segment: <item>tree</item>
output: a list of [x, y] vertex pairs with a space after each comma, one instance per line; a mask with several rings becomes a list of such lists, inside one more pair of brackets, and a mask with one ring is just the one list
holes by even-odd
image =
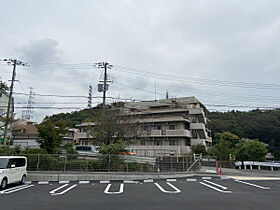
[[193, 145], [191, 148], [193, 153], [198, 154], [206, 155], [207, 153], [205, 146], [201, 144], [196, 144], [198, 145]]
[[229, 155], [234, 153], [234, 150], [231, 146], [230, 142], [222, 140], [217, 144], [216, 144], [209, 149], [208, 152], [209, 155], [214, 156], [218, 159], [216, 160], [229, 160]]
[[215, 142], [217, 143], [219, 143], [223, 141], [230, 143], [227, 145], [231, 148], [233, 148], [240, 142], [240, 138], [236, 135], [231, 133], [232, 132], [227, 131], [226, 132], [220, 133], [216, 133], [215, 136]]
[[63, 123], [64, 122], [58, 122], [57, 125], [54, 124], [50, 122], [51, 121], [47, 118], [45, 118], [45, 119], [42, 123], [37, 126], [39, 134], [38, 137], [39, 135], [40, 140], [38, 140], [40, 144], [40, 147], [50, 154], [56, 154], [59, 152], [59, 148], [58, 147], [60, 146], [62, 138], [62, 134], [66, 133], [65, 132], [65, 127]]
[[119, 109], [112, 108], [108, 109], [105, 110], [101, 109], [96, 110], [95, 116], [93, 120], [95, 124], [94, 128], [92, 129], [90, 133], [95, 137], [97, 146], [98, 145], [108, 145], [116, 143], [120, 141], [122, 141], [126, 143], [126, 144], [129, 143], [134, 140], [137, 135], [138, 131], [138, 129], [134, 123]]
[[265, 144], [256, 140], [248, 140], [250, 141], [240, 143], [237, 147], [236, 154], [236, 156], [237, 160], [244, 161], [265, 161], [266, 157], [267, 149]]
[[0, 83], [0, 90], [4, 92], [5, 93], [7, 93], [9, 89], [6, 83], [2, 82], [1, 80]]
[[121, 141], [118, 141], [113, 144], [107, 145], [103, 145], [100, 150], [100, 153], [103, 154], [108, 154], [112, 155], [116, 154], [120, 154], [120, 152], [127, 152], [126, 148], [125, 150], [126, 145], [125, 142]]

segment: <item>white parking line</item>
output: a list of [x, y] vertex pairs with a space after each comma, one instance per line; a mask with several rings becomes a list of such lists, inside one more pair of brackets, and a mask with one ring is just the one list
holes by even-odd
[[151, 183], [155, 180], [151, 179], [147, 179], [149, 180], [144, 180], [144, 183]]
[[68, 184], [70, 182], [68, 181], [59, 181], [59, 184]]
[[203, 181], [207, 183], [208, 183], [221, 188], [221, 189], [225, 190], [229, 189], [226, 187], [215, 183], [205, 180]]
[[166, 183], [176, 191], [168, 191], [162, 188], [158, 183], [154, 183], [162, 192], [167, 193], [176, 194], [174, 193], [179, 193], [182, 191], [180, 190], [170, 183], [168, 182]]
[[76, 184], [75, 184], [71, 186], [63, 191], [58, 193], [54, 193], [61, 189], [69, 185], [70, 184], [66, 184], [64, 185], [59, 187], [55, 189], [50, 192], [51, 195], [60, 195], [64, 194], [72, 189], [78, 185]]
[[47, 181], [39, 181], [38, 184], [49, 184], [49, 182]]
[[21, 185], [23, 186], [19, 186], [8, 189], [1, 191], [0, 192], [2, 194], [8, 194], [22, 190], [35, 186], [33, 185]]
[[48, 193], [52, 194], [61, 189], [69, 185], [70, 184], [65, 184], [61, 186], [57, 188], [56, 188]]
[[139, 182], [139, 181], [125, 180], [124, 179], [123, 183], [134, 184], [138, 184]]
[[191, 182], [196, 182], [196, 179], [186, 179], [186, 181]]
[[203, 180], [210, 180], [212, 178], [210, 177], [202, 177]]
[[104, 191], [105, 194], [119, 194], [123, 193], [124, 189], [124, 184], [122, 183], [121, 182], [119, 191], [115, 192], [109, 192], [109, 190], [111, 186], [111, 184], [108, 184]]
[[0, 191], [0, 193], [4, 193], [10, 190], [19, 189], [17, 188], [22, 188], [22, 186], [27, 186], [25, 185], [19, 185], [21, 186], [16, 186], [2, 191]]
[[26, 181], [25, 184], [31, 184], [33, 182], [29, 181]]
[[170, 182], [176, 182], [178, 180], [174, 179], [168, 179], [165, 181]]
[[89, 184], [91, 182], [87, 181], [79, 181], [79, 184]]
[[100, 181], [100, 184], [106, 184], [110, 183], [110, 181]]
[[232, 193], [232, 191], [225, 191], [220, 189], [207, 184], [202, 182], [199, 183], [201, 184], [215, 190], [219, 192], [226, 193]]
[[223, 180], [227, 180], [231, 178], [227, 176], [221, 176], [220, 178]]
[[270, 187], [266, 187], [254, 184], [242, 181], [238, 180], [234, 180], [237, 182], [249, 185], [255, 187], [262, 189], [270, 189]]

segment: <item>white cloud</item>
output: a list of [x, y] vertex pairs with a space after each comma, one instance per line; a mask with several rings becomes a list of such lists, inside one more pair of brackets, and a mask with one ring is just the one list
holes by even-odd
[[[153, 0], [139, 1], [115, 0], [97, 1], [85, 0], [77, 2], [68, 0], [56, 1], [52, 0], [44, 1], [27, 0], [7, 2], [0, 7], [0, 22], [2, 30], [0, 36], [0, 57], [19, 57], [34, 64], [29, 69], [17, 72], [19, 77], [26, 90], [31, 86], [35, 88], [35, 92], [66, 95], [87, 95], [89, 84], [97, 85], [101, 71], [97, 69], [93, 69], [91, 63], [98, 61], [105, 60], [117, 65], [126, 66], [150, 72], [154, 74], [171, 74], [179, 77], [188, 76], [210, 79], [265, 83], [279, 83], [278, 79], [280, 75], [279, 67], [280, 45], [279, 37], [280, 27], [280, 2], [276, 0], [263, 1], [259, 0], [227, 0], [167, 1]], [[171, 95], [195, 95], [206, 103], [252, 103], [244, 98], [237, 97], [236, 93], [259, 95], [263, 96], [270, 95], [279, 96], [279, 91], [233, 88], [219, 86], [205, 85], [190, 79], [183, 82], [166, 78], [161, 80], [152, 76], [148, 77], [138, 74], [130, 74], [113, 69], [110, 74], [114, 76], [115, 83], [111, 85], [108, 95], [129, 98], [154, 99], [154, 81], [157, 80], [159, 96], [164, 97], [164, 90], [169, 89]], [[68, 66], [43, 66], [39, 67], [34, 65], [35, 61], [39, 63], [89, 63], [84, 65]], [[235, 95], [231, 100], [218, 96], [215, 92], [223, 92], [229, 95]], [[1, 73], [2, 78], [6, 81], [11, 77]], [[54, 102], [61, 102], [62, 99], [48, 98]], [[102, 95], [95, 92], [96, 97]], [[122, 80], [127, 86], [121, 85]], [[275, 105], [280, 105], [280, 99]], [[13, 7], [13, 14], [9, 11]]]

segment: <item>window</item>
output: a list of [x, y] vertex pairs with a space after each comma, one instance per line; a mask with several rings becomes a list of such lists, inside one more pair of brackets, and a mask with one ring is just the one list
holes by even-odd
[[170, 146], [177, 146], [178, 144], [178, 140], [170, 140]]
[[24, 167], [26, 163], [25, 158], [19, 158], [15, 159], [16, 161], [16, 167]]
[[161, 146], [162, 144], [162, 140], [156, 140], [155, 143], [156, 146]]
[[141, 140], [141, 145], [145, 145], [146, 141], [145, 143], [145, 140]]
[[148, 126], [142, 126], [142, 131], [147, 131], [148, 130]]
[[189, 123], [185, 123], [185, 129], [188, 130], [190, 129], [190, 124]]
[[191, 146], [191, 139], [186, 139], [185, 142], [186, 147], [187, 146]]
[[169, 125], [169, 130], [175, 130], [175, 125]]
[[6, 158], [0, 158], [0, 169], [3, 169], [7, 168], [9, 160]]
[[161, 130], [162, 126], [160, 125], [155, 125], [155, 130]]
[[11, 168], [12, 165], [15, 165], [16, 167], [16, 159], [15, 158], [11, 158], [10, 160], [9, 158], [8, 167], [6, 168]]

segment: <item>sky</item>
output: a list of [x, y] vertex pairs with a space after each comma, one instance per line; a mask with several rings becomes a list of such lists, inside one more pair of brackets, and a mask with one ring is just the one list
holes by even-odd
[[[171, 0], [117, 0], [79, 0], [47, 0], [43, 1], [27, 0], [0, 0], [0, 59], [11, 58], [20, 60], [29, 64], [28, 67], [17, 66], [17, 71], [14, 91], [16, 117], [20, 118], [28, 100], [29, 88], [33, 88], [34, 93], [32, 101], [34, 107], [33, 121], [40, 122], [45, 116], [63, 112], [69, 112], [87, 108], [89, 84], [93, 87], [93, 106], [102, 102], [102, 93], [97, 91], [97, 85], [103, 77], [104, 71], [94, 67], [94, 63], [102, 61], [112, 64], [113, 68], [108, 70], [108, 76], [111, 81], [107, 95], [107, 102], [120, 101], [132, 101], [164, 99], [168, 90], [169, 97], [179, 97], [196, 96], [210, 111], [249, 110], [255, 108], [280, 108], [280, 1], [276, 0]], [[0, 79], [9, 85], [12, 74], [12, 67], [0, 61]]]

